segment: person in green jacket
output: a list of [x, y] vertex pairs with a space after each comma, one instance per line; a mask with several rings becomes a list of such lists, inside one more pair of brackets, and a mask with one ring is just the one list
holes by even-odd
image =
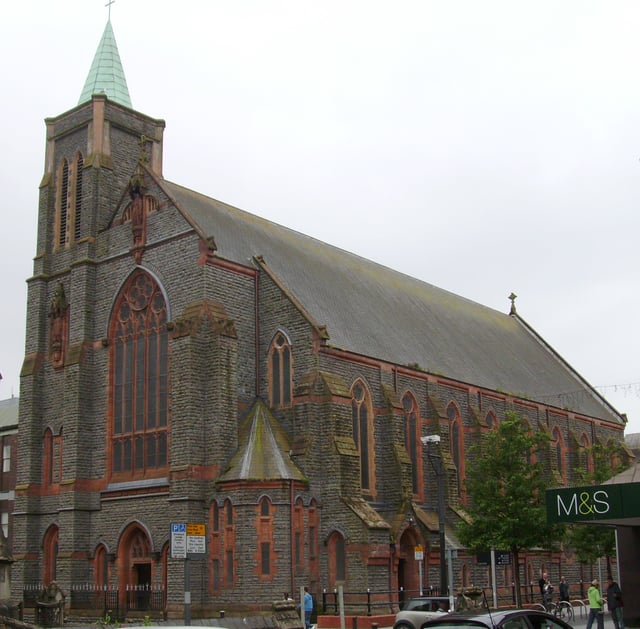
[[595, 578], [591, 583], [591, 585], [587, 592], [590, 609], [586, 629], [592, 629], [593, 622], [597, 619], [597, 629], [604, 629], [604, 611], [603, 607], [604, 603], [599, 588], [599, 581]]

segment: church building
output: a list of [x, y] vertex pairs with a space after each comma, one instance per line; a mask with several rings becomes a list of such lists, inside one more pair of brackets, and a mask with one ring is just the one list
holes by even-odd
[[[184, 532], [190, 544], [190, 602], [195, 613], [239, 609], [268, 610], [272, 601], [307, 585], [317, 600], [341, 584], [346, 592], [409, 592], [440, 585], [440, 522], [445, 523], [445, 544], [459, 551], [453, 565], [454, 586], [469, 585], [487, 573], [456, 541], [455, 524], [466, 515], [465, 470], [469, 446], [513, 410], [551, 437], [549, 465], [560, 484], [570, 484], [592, 444], [622, 441], [626, 420], [517, 314], [514, 294], [504, 314], [264, 219], [167, 179], [163, 175], [163, 121], [133, 109], [112, 28], [108, 21], [77, 106], [46, 120], [45, 169], [40, 183], [37, 248], [28, 289], [25, 354], [21, 374], [17, 477], [13, 518], [13, 595], [18, 598], [55, 580], [66, 593], [69, 606], [103, 608], [85, 592], [114, 592], [108, 608], [126, 612], [155, 605], [180, 615], [185, 599]], [[524, 574], [537, 580], [541, 559], [524, 553]], [[550, 552], [544, 560], [551, 572], [566, 559]], [[504, 567], [499, 579], [509, 587], [513, 567]], [[444, 514], [438, 511], [438, 486], [446, 495]], [[424, 548], [424, 573], [419, 568], [416, 547]], [[432, 455], [442, 464], [440, 479]]]

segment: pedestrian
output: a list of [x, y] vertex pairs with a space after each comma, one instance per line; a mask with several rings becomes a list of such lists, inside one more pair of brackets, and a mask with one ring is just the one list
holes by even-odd
[[548, 579], [548, 574], [545, 572], [543, 572], [538, 582], [540, 593], [543, 603], [544, 605], [545, 597], [545, 589]]
[[559, 590], [559, 597], [561, 601], [565, 601], [570, 602], [569, 591], [569, 586], [564, 576], [560, 577]]
[[597, 619], [597, 629], [604, 629], [604, 613], [603, 606], [604, 602], [599, 589], [599, 581], [595, 578], [591, 583], [591, 585], [587, 592], [590, 607], [586, 629], [592, 629], [593, 622]]
[[623, 618], [623, 602], [621, 589], [611, 576], [608, 579], [608, 584], [606, 592], [607, 605], [612, 617], [615, 629], [625, 629]]
[[548, 579], [544, 587], [544, 606], [547, 611], [551, 611], [552, 607], [554, 587]]
[[303, 605], [305, 621], [305, 629], [310, 629], [311, 625], [311, 617], [313, 609], [313, 599], [311, 594], [310, 594], [308, 586], [305, 586], [304, 589]]

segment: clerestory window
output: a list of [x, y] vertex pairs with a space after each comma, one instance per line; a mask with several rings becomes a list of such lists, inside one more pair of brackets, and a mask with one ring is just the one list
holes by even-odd
[[361, 487], [364, 492], [371, 493], [374, 487], [373, 432], [373, 411], [369, 392], [362, 381], [358, 380], [352, 387], [352, 424], [354, 441], [360, 455]]
[[291, 345], [284, 333], [278, 332], [274, 337], [271, 343], [269, 351], [269, 381], [270, 403], [273, 408], [283, 408], [290, 407], [292, 403], [292, 360]]
[[418, 493], [419, 489], [419, 451], [418, 442], [420, 434], [419, 415], [419, 409], [416, 401], [411, 393], [407, 393], [402, 397], [402, 402], [404, 414], [404, 429], [405, 445], [411, 461], [412, 467], [412, 489], [413, 493]]

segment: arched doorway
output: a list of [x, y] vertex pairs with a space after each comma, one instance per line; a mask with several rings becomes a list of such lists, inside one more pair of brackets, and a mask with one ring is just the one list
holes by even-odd
[[147, 532], [138, 524], [132, 524], [125, 531], [121, 537], [118, 553], [119, 575], [119, 602], [121, 610], [125, 613], [130, 610], [145, 611], [150, 610], [151, 594], [154, 574], [153, 569], [152, 546]]
[[415, 558], [415, 548], [419, 543], [415, 530], [409, 527], [404, 530], [401, 536], [398, 546], [397, 561], [398, 587], [398, 600], [401, 606], [409, 598], [414, 597], [419, 595], [421, 590], [420, 583], [420, 567], [419, 563]]
[[59, 537], [59, 528], [55, 525], [51, 525], [46, 532], [43, 541], [43, 568], [42, 579], [45, 586], [56, 580], [57, 574], [58, 543]]

